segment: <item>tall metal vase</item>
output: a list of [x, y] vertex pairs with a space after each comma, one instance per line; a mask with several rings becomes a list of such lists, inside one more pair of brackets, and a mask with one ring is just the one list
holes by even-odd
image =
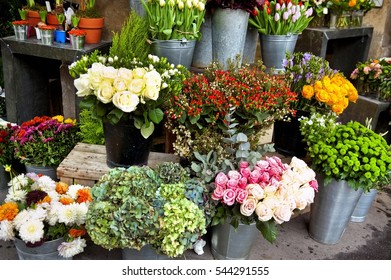
[[357, 204], [351, 217], [351, 222], [364, 222], [368, 213], [369, 210], [378, 192], [377, 189], [372, 189], [368, 192], [362, 193], [362, 194]]
[[339, 243], [348, 224], [351, 216], [361, 195], [364, 192], [362, 188], [356, 191], [346, 181], [342, 180], [338, 181], [334, 180], [328, 185], [324, 185], [324, 176], [321, 175], [317, 177], [319, 185], [319, 190], [315, 197], [314, 202], [311, 206], [309, 228], [309, 234], [311, 238], [323, 244], [335, 244]]
[[184, 39], [180, 40], [176, 40], [153, 40], [151, 48], [153, 54], [159, 57], [166, 57], [170, 63], [176, 65], [180, 64], [184, 66], [188, 69], [190, 69], [193, 57], [195, 47], [196, 43], [196, 40], [188, 40]]
[[252, 64], [256, 62], [256, 55], [257, 47], [259, 40], [259, 33], [257, 29], [253, 27], [249, 26], [248, 26], [243, 54], [243, 61], [241, 62], [248, 64]]
[[219, 62], [224, 69], [228, 68], [230, 61], [240, 64], [242, 63], [245, 42], [248, 24], [249, 13], [241, 9], [217, 8], [212, 16], [212, 53], [213, 61]]
[[298, 34], [284, 35], [267, 35], [261, 34], [260, 39], [261, 51], [262, 61], [269, 71], [272, 69], [274, 69], [273, 73], [277, 73], [284, 70], [283, 64], [283, 60], [286, 56], [286, 52], [293, 53], [298, 39]]
[[212, 62], [213, 57], [212, 56], [212, 18], [210, 12], [206, 11], [204, 21], [200, 28], [201, 37], [200, 40], [196, 41], [192, 62], [192, 66], [196, 68], [207, 68]]
[[258, 234], [260, 234], [257, 228], [255, 223], [248, 225], [240, 223], [237, 229], [230, 225], [228, 220], [223, 224], [218, 224], [212, 228], [211, 243], [211, 250], [212, 254], [215, 259], [224, 260], [247, 260], [250, 256], [251, 250], [254, 246], [254, 243]]
[[148, 244], [144, 246], [139, 250], [128, 248], [123, 248], [122, 251], [122, 259], [125, 260], [169, 260], [170, 258], [166, 255], [162, 254], [158, 254], [154, 248], [150, 245], [149, 246]]

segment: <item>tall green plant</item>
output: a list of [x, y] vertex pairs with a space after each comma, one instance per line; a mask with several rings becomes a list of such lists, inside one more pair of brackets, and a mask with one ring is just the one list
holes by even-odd
[[134, 57], [138, 57], [139, 60], [144, 61], [147, 57], [151, 48], [147, 42], [148, 36], [148, 24], [147, 20], [143, 17], [139, 16], [135, 11], [131, 11], [128, 18], [124, 23], [120, 32], [119, 33], [115, 33], [112, 39], [112, 45], [110, 49], [110, 56], [113, 57], [117, 56], [119, 59], [118, 63], [123, 67], [130, 67], [130, 65], [126, 65], [126, 63], [131, 63]]
[[103, 125], [101, 120], [93, 117], [93, 112], [89, 109], [84, 109], [80, 112], [79, 117], [79, 122], [80, 132], [78, 133], [83, 143], [103, 145], [104, 143], [104, 138]]

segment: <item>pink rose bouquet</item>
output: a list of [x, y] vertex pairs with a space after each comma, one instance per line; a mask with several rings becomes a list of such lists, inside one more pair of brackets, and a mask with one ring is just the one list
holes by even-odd
[[258, 161], [252, 168], [248, 162], [243, 161], [240, 163], [239, 170], [232, 170], [226, 173], [222, 172], [218, 173], [214, 181], [214, 189], [211, 198], [218, 202], [217, 211], [213, 219], [212, 224], [213, 225], [223, 222], [228, 218], [233, 226], [237, 227], [240, 222], [247, 224], [257, 222], [257, 227], [268, 241], [273, 242], [276, 237], [276, 224], [281, 224], [290, 220], [295, 210], [302, 210], [312, 203], [318, 187], [315, 177], [315, 173], [303, 160], [293, 157], [290, 164], [284, 164], [278, 156], [272, 156]]

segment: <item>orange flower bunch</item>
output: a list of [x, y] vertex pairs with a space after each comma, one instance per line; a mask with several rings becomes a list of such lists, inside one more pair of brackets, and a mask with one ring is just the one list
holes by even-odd
[[313, 98], [315, 98], [317, 102], [325, 104], [330, 107], [333, 112], [339, 115], [346, 109], [350, 102], [355, 103], [358, 97], [358, 93], [356, 89], [349, 80], [348, 80], [339, 73], [338, 73], [333, 76], [325, 76], [320, 80], [316, 81], [313, 85], [304, 85], [302, 91], [302, 96], [306, 99], [310, 100]]
[[77, 29], [73, 29], [68, 32], [70, 34], [68, 35], [77, 36], [84, 36], [86, 35], [86, 31], [85, 30]]

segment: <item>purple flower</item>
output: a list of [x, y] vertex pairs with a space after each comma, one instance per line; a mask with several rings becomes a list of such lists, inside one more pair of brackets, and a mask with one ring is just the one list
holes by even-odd
[[290, 15], [289, 12], [285, 11], [283, 14], [283, 19], [286, 20], [288, 19]]
[[275, 22], [276, 21], [279, 21], [280, 17], [280, 16], [277, 12], [274, 17]]
[[305, 13], [305, 14], [307, 18], [311, 16], [313, 13], [313, 8], [312, 7], [308, 9]]
[[55, 138], [53, 137], [47, 137], [49, 138], [45, 138], [43, 141], [43, 143], [46, 143], [51, 141]]

